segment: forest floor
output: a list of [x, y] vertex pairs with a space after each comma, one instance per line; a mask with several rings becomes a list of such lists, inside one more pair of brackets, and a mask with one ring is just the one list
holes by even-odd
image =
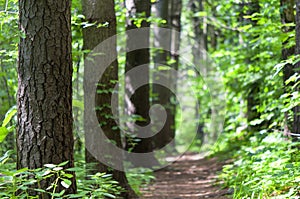
[[215, 158], [209, 159], [201, 157], [199, 154], [188, 154], [190, 153], [184, 155], [174, 163], [163, 169], [159, 170], [154, 173], [156, 178], [152, 184], [142, 190], [143, 196], [140, 198], [147, 199], [200, 199], [204, 198], [213, 199], [227, 199], [231, 197], [228, 194], [228, 189], [222, 190], [220, 186], [216, 186], [217, 174], [222, 168], [225, 163], [219, 161]]

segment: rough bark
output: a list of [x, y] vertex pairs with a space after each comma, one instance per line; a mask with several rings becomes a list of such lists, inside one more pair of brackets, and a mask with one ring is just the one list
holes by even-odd
[[[83, 0], [83, 14], [85, 15], [87, 22], [96, 24], [94, 25], [83, 29], [83, 41], [84, 39], [83, 48], [86, 50], [92, 50], [103, 41], [115, 35], [116, 35], [116, 19], [113, 0], [97, 1], [99, 0]], [[112, 91], [118, 80], [118, 63], [115, 59], [108, 67], [100, 65], [104, 71], [104, 72], [98, 83], [97, 91], [105, 91], [103, 92], [98, 92], [95, 97], [96, 109], [96, 115], [101, 128], [108, 139], [121, 149], [122, 147], [121, 138], [119, 129], [116, 128], [117, 124], [113, 115], [112, 114], [112, 107], [110, 106], [112, 97]], [[86, 148], [86, 163], [94, 163], [95, 166], [92, 168], [92, 172], [101, 172], [112, 173], [114, 179], [127, 191], [122, 194], [122, 198], [135, 198], [136, 196], [128, 183], [125, 173], [122, 171], [114, 170], [98, 160]], [[111, 56], [116, 58], [116, 39], [107, 48], [107, 52], [97, 52], [102, 54], [103, 60]], [[85, 109], [84, 120], [84, 125], [85, 131], [88, 131], [90, 127], [91, 116], [89, 110]], [[95, 138], [91, 137], [86, 137], [86, 140], [91, 140], [93, 141], [86, 144], [94, 144], [94, 147], [99, 147], [98, 143], [102, 141], [97, 142], [95, 134]], [[85, 86], [89, 80], [85, 73]], [[92, 137], [96, 132], [87, 134]], [[85, 102], [88, 101], [87, 97], [85, 94]], [[100, 54], [95, 54], [96, 58]], [[118, 158], [121, 160], [124, 158], [120, 157]], [[110, 154], [102, 154], [105, 155], [112, 155]]]
[[[73, 122], [72, 115], [72, 73], [71, 40], [71, 24], [70, 1], [39, 1], [31, 0], [23, 1], [19, 1], [20, 30], [24, 33], [24, 37], [21, 37], [19, 48], [18, 81], [18, 91], [17, 96], [18, 112], [17, 145], [17, 169], [26, 167], [33, 169], [41, 167], [46, 163], [58, 164], [65, 161], [69, 161], [65, 168], [74, 167], [73, 148], [73, 139], [72, 126]], [[72, 180], [72, 184], [66, 193], [76, 193], [75, 174]], [[52, 177], [42, 182], [40, 188], [45, 189], [51, 184]], [[57, 191], [63, 189], [59, 183]], [[49, 198], [49, 195], [44, 195], [44, 198]]]

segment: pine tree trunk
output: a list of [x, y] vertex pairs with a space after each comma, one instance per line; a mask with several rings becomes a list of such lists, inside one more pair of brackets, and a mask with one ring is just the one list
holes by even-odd
[[[69, 161], [65, 167], [69, 168], [74, 166], [73, 150], [73, 138], [72, 127], [73, 123], [72, 114], [72, 73], [71, 40], [71, 24], [70, 1], [56, 1], [52, 4], [46, 1], [19, 1], [20, 21], [20, 30], [26, 35], [20, 39], [19, 52], [18, 79], [18, 103], [17, 154], [17, 169], [26, 167], [33, 169], [41, 167], [47, 163], [58, 164], [65, 161]], [[75, 193], [76, 189], [75, 176], [72, 179], [72, 184], [66, 193]], [[41, 183], [41, 188], [45, 189], [50, 185], [52, 178], [49, 178]], [[57, 191], [63, 189], [59, 183]], [[44, 195], [44, 198], [49, 198], [49, 195]]]

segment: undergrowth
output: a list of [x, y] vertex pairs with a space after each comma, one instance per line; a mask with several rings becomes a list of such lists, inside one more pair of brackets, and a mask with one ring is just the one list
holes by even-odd
[[231, 188], [234, 190], [233, 199], [254, 198], [274, 198], [278, 199], [293, 198], [299, 198], [300, 194], [300, 165], [298, 152], [299, 150], [299, 143], [294, 143], [289, 139], [283, 136], [281, 132], [262, 132], [248, 138], [228, 134], [223, 137], [223, 146], [214, 155], [218, 156], [222, 155], [233, 159], [232, 163], [224, 166], [218, 178], [222, 181], [224, 188]]
[[[53, 199], [66, 198], [80, 198], [84, 199], [103, 198], [120, 198], [121, 192], [127, 191], [120, 187], [118, 182], [113, 179], [111, 174], [101, 173], [97, 173], [93, 175], [88, 175], [86, 166], [83, 160], [77, 161], [75, 168], [63, 169], [63, 166], [68, 163], [66, 162], [57, 165], [51, 164], [46, 164], [43, 168], [31, 169], [26, 168], [17, 170], [11, 168], [15, 168], [15, 161], [9, 157], [14, 153], [11, 151], [6, 152], [0, 159], [0, 198], [6, 199], [25, 198], [23, 199], [35, 198], [39, 198], [39, 196], [31, 196], [30, 192], [35, 191], [37, 195], [39, 194], [46, 193]], [[140, 194], [139, 190], [154, 178], [153, 173], [149, 171], [139, 169], [127, 174], [127, 177], [133, 189], [139, 194]], [[75, 172], [76, 174], [77, 194], [65, 194], [65, 190], [69, 188], [71, 184], [71, 178], [74, 176], [69, 172]], [[39, 185], [42, 181], [51, 178], [53, 180], [50, 186], [45, 190], [40, 188]], [[60, 183], [65, 189], [57, 194], [56, 189]]]

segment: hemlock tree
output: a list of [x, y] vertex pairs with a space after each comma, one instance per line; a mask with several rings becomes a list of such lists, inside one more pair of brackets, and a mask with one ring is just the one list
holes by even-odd
[[[72, 127], [73, 123], [72, 114], [72, 78], [71, 35], [71, 23], [70, 0], [52, 2], [44, 1], [19, 1], [19, 5], [20, 29], [24, 35], [20, 40], [19, 51], [18, 78], [18, 89], [17, 96], [18, 112], [17, 145], [17, 169], [26, 167], [33, 169], [41, 167], [47, 163], [57, 164], [68, 161], [64, 168], [69, 168], [74, 166], [73, 150], [73, 138]], [[40, 188], [45, 190], [49, 186], [53, 179], [49, 178], [41, 182]], [[75, 176], [73, 176], [71, 185], [66, 193], [75, 193], [76, 189]], [[63, 188], [59, 182], [57, 190], [59, 193]], [[49, 195], [43, 194], [42, 198], [50, 198]], [[38, 193], [33, 192], [29, 192], [33, 196]]]
[[[83, 48], [86, 50], [92, 50], [103, 41], [115, 35], [116, 35], [116, 24], [115, 5], [113, 0], [97, 1], [99, 0], [82, 0], [83, 9], [83, 13], [87, 22], [94, 25], [83, 28]], [[101, 128], [105, 133], [106, 137], [118, 147], [122, 148], [120, 132], [112, 114], [111, 100], [112, 98], [112, 91], [118, 80], [118, 63], [115, 59], [108, 67], [99, 65], [104, 72], [98, 83], [97, 90], [97, 95], [95, 92], [96, 114]], [[127, 191], [121, 194], [123, 198], [135, 198], [136, 196], [134, 192], [129, 185], [124, 172], [110, 168], [105, 164], [99, 161], [86, 148], [86, 163], [94, 163], [95, 165], [92, 169], [93, 172], [101, 172], [112, 173], [114, 179]], [[99, 132], [86, 133], [90, 130], [91, 117], [90, 112], [92, 110], [87, 110], [87, 103], [90, 100], [86, 98], [91, 96], [85, 95], [85, 104], [84, 122], [85, 134], [89, 136], [99, 133]], [[95, 57], [100, 56], [99, 58], [107, 59], [111, 56], [116, 57], [116, 41], [114, 40], [107, 48], [106, 52], [95, 53]], [[91, 147], [99, 147], [98, 142], [95, 137], [86, 137], [86, 142], [88, 140], [92, 142], [87, 144], [95, 144]], [[85, 68], [84, 80], [86, 85], [89, 80], [87, 69]], [[89, 60], [85, 60], [86, 68]], [[124, 158], [120, 157], [118, 158], [122, 160]], [[109, 156], [110, 154], [102, 154]]]

